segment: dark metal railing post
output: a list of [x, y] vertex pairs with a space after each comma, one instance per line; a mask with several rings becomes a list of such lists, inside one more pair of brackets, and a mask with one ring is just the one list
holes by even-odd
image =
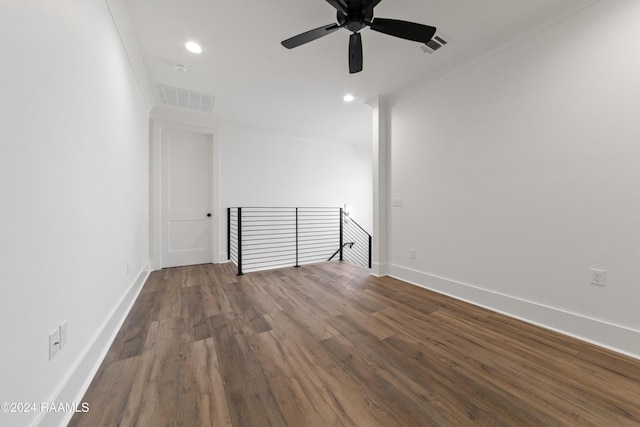
[[295, 267], [300, 267], [299, 264], [299, 229], [298, 224], [299, 226], [298, 217], [298, 209], [296, 206], [295, 211], [295, 250], [296, 258]]
[[368, 235], [368, 268], [372, 268], [372, 236], [370, 235]]
[[340, 208], [340, 224], [339, 231], [340, 235], [339, 237], [340, 243], [339, 241], [340, 247], [340, 255], [339, 260], [343, 262], [343, 208]]
[[237, 210], [237, 235], [238, 243], [237, 241], [238, 252], [237, 257], [238, 267], [238, 271], [237, 275], [243, 275], [242, 268], [242, 208], [238, 207]]
[[227, 255], [228, 255], [227, 259], [230, 260], [231, 258], [231, 208], [227, 208]]

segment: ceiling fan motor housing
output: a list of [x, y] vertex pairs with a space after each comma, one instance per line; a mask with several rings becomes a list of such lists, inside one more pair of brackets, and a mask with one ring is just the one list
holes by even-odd
[[337, 20], [339, 25], [346, 28], [352, 32], [356, 32], [360, 30], [370, 23], [373, 18], [373, 10], [371, 9], [369, 10], [365, 10], [351, 11], [346, 15], [340, 11], [337, 12]]

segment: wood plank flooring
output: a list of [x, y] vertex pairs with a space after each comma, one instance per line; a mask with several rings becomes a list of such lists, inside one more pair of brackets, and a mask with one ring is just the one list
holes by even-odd
[[152, 273], [86, 394], [91, 411], [74, 415], [70, 426], [258, 426], [640, 426], [640, 362], [564, 336], [389, 278], [375, 278], [359, 267], [346, 263], [335, 262], [237, 276], [231, 264], [182, 267]]

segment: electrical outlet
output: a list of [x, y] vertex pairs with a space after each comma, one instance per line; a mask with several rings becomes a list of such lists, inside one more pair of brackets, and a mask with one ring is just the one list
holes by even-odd
[[59, 335], [60, 341], [60, 346], [59, 344], [60, 349], [66, 347], [68, 338], [68, 323], [69, 322], [65, 321], [59, 326], [59, 331], [60, 331]]
[[606, 274], [605, 270], [597, 269], [592, 269], [594, 268], [590, 269], [591, 275], [591, 284], [602, 286], [604, 286], [606, 282]]
[[49, 334], [49, 360], [52, 360], [55, 355], [56, 355], [60, 348], [60, 329], [58, 326], [56, 329]]
[[410, 249], [410, 258], [412, 259], [416, 259], [416, 250], [414, 249]]

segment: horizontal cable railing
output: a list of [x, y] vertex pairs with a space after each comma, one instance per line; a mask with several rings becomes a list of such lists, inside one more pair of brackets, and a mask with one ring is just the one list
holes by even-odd
[[[227, 209], [227, 222], [228, 234], [227, 239], [228, 257], [238, 268], [238, 274], [267, 269], [300, 265], [331, 260], [339, 253], [341, 260], [345, 259], [370, 267], [370, 251], [371, 237], [360, 227], [346, 216], [341, 208], [300, 208], [268, 207], [264, 208], [252, 207], [239, 207]], [[348, 250], [344, 246], [344, 238], [354, 242]]]
[[343, 237], [344, 241], [350, 244], [343, 249], [343, 258], [348, 261], [371, 268], [371, 247], [372, 239], [371, 235], [352, 219], [344, 213]]

